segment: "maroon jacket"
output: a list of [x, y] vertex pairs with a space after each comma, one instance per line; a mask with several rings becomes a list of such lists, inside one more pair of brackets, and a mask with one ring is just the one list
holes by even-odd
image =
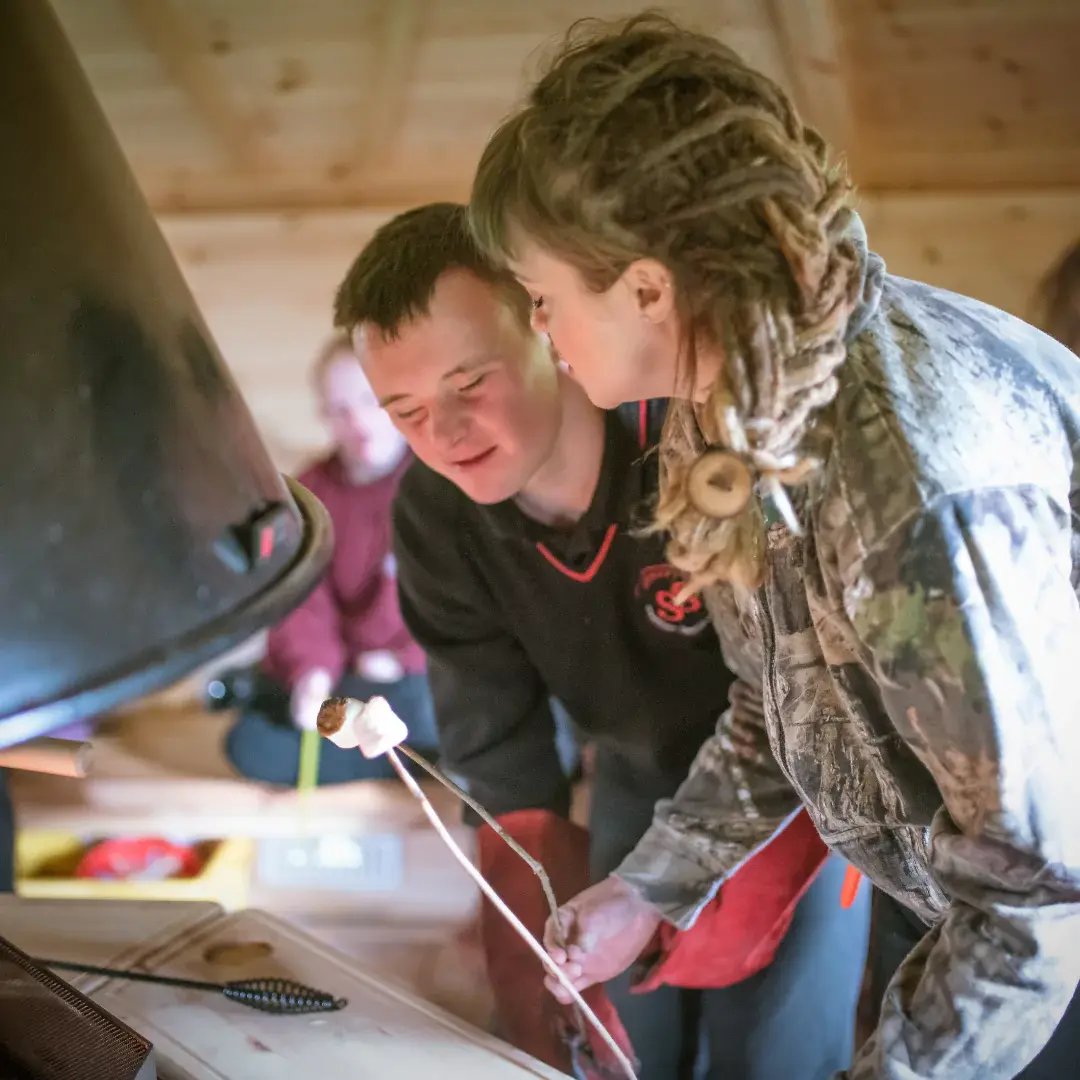
[[391, 552], [391, 506], [400, 478], [411, 462], [409, 454], [394, 473], [369, 485], [351, 483], [339, 458], [335, 455], [316, 462], [297, 479], [323, 503], [332, 519], [335, 536], [334, 550], [328, 571], [309, 598], [270, 631], [265, 669], [290, 691], [301, 674], [316, 667], [327, 669], [335, 682], [354, 665], [360, 654], [375, 650], [390, 650], [409, 673], [424, 671], [424, 654], [407, 632], [398, 606], [393, 558]]

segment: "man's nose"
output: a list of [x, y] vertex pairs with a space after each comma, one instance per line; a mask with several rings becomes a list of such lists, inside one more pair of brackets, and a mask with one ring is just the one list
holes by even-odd
[[439, 444], [447, 446], [453, 446], [460, 442], [466, 434], [469, 422], [467, 412], [459, 403], [448, 403], [435, 407], [432, 418], [432, 437]]

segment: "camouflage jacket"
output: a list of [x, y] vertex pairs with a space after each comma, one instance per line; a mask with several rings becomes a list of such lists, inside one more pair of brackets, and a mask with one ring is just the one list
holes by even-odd
[[971, 299], [886, 275], [879, 259], [868, 255], [866, 301], [853, 324], [834, 415], [834, 441], [826, 464], [797, 507], [805, 532], [798, 538], [778, 523], [768, 529], [768, 582], [751, 597], [716, 589], [710, 600], [728, 665], [743, 681], [675, 799], [658, 804], [653, 826], [618, 871], [677, 925], [687, 927], [721, 884], [805, 805], [827, 843], [928, 923], [928, 933], [889, 984], [879, 1025], [847, 1073], [853, 1080], [931, 1078], [994, 1080], [1014, 1077], [1050, 1037], [1080, 978], [1080, 404], [1080, 359], [1035, 329]]

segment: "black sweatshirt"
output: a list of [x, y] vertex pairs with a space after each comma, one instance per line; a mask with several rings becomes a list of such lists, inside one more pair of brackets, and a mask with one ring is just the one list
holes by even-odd
[[527, 518], [511, 500], [491, 507], [475, 504], [452, 483], [416, 461], [405, 475], [393, 511], [400, 600], [406, 624], [427, 654], [443, 763], [466, 779], [474, 796], [494, 814], [538, 806], [566, 814], [570, 793], [556, 753], [549, 696], [559, 699], [588, 738], [618, 754], [637, 775], [680, 781], [726, 705], [731, 676], [723, 665], [716, 637], [699, 597], [678, 608], [672, 600], [682, 578], [664, 562], [662, 537], [631, 535], [645, 520], [656, 483], [656, 455], [643, 456], [643, 446], [656, 440], [664, 402], [638, 403], [606, 414], [602, 472], [590, 507], [573, 529], [559, 532]]

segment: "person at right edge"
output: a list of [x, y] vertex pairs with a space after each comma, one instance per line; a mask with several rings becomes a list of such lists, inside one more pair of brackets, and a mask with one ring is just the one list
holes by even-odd
[[549, 951], [580, 988], [614, 976], [657, 921], [691, 927], [706, 897], [801, 804], [826, 842], [871, 879], [904, 921], [910, 947], [884, 992], [877, 1026], [845, 1074], [855, 1080], [993, 1080], [1080, 1077], [1080, 536], [1080, 361], [1036, 328], [976, 300], [887, 274], [851, 205], [849, 178], [818, 134], [803, 124], [783, 91], [713, 38], [650, 15], [617, 24], [579, 23], [548, 70], [485, 148], [472, 193], [469, 221], [483, 250], [511, 270], [533, 297], [535, 319], [596, 405], [674, 396], [660, 446], [662, 477], [655, 524], [670, 535], [668, 555], [712, 609], [727, 663], [744, 686], [687, 780], [617, 871], [561, 907], [567, 950], [549, 933]]

